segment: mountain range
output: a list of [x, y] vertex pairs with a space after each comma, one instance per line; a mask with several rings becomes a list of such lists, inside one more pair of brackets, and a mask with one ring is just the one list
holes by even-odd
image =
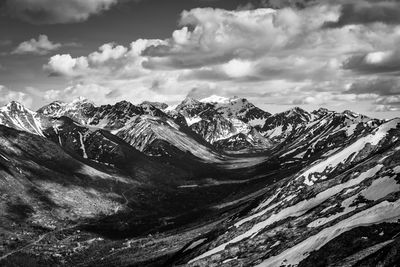
[[0, 208], [2, 214], [0, 228], [0, 265], [17, 266], [234, 266], [392, 266], [400, 261], [400, 119], [382, 120], [371, 118], [348, 110], [341, 112], [331, 111], [323, 108], [310, 112], [297, 107], [281, 113], [271, 114], [257, 107], [246, 99], [237, 97], [227, 98], [214, 95], [200, 100], [188, 97], [175, 106], [154, 102], [146, 102], [136, 105], [126, 101], [99, 106], [82, 97], [68, 103], [57, 100], [33, 112], [16, 101], [0, 108]]

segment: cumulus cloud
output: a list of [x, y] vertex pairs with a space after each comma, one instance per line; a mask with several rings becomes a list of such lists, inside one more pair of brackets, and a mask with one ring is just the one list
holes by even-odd
[[134, 78], [141, 75], [147, 71], [142, 68], [141, 64], [145, 60], [141, 55], [144, 49], [151, 45], [160, 44], [164, 42], [160, 40], [148, 40], [140, 39], [131, 43], [129, 48], [111, 43], [104, 44], [96, 51], [85, 57], [79, 57], [75, 58], [68, 54], [59, 54], [52, 56], [44, 67], [51, 75], [70, 77], [93, 77], [109, 79], [111, 76], [113, 79], [126, 78]]
[[49, 40], [47, 35], [38, 35], [40, 36], [36, 39], [33, 38], [27, 41], [25, 41], [19, 44], [11, 53], [14, 54], [30, 54], [45, 55], [61, 47], [61, 43], [54, 43]]
[[67, 23], [71, 23], [85, 21], [92, 15], [98, 14], [108, 9], [112, 6], [116, 4], [118, 0], [6, 0], [4, 7], [9, 15], [34, 24], [46, 24]]
[[0, 85], [0, 105], [5, 105], [12, 101], [16, 101], [21, 103], [27, 106], [28, 107], [32, 105], [32, 101], [33, 101], [32, 97], [24, 92], [19, 91], [15, 91], [8, 88], [6, 86]]
[[51, 57], [47, 65], [44, 66], [44, 69], [48, 70], [51, 75], [60, 75], [72, 77], [78, 76], [82, 76], [87, 74], [88, 68], [88, 63], [87, 58], [83, 57], [73, 58], [68, 54], [58, 54]]
[[[400, 27], [392, 23], [374, 23], [345, 25], [341, 27], [326, 27], [328, 22], [338, 21], [343, 13], [339, 1], [324, 2], [320, 4], [308, 3], [300, 9], [291, 5], [276, 10], [265, 8], [232, 11], [208, 8], [198, 8], [182, 12], [178, 28], [165, 40], [151, 40], [139, 39], [126, 46], [110, 43], [100, 46], [98, 50], [81, 57], [75, 57], [70, 54], [60, 54], [52, 56], [44, 67], [51, 75], [62, 76], [69, 80], [75, 89], [61, 92], [61, 96], [78, 95], [88, 87], [88, 92], [96, 93], [93, 88], [106, 91], [96, 95], [105, 102], [121, 97], [137, 101], [149, 99], [159, 101], [177, 100], [188, 94], [192, 96], [204, 97], [210, 94], [235, 95], [253, 98], [257, 101], [269, 103], [312, 105], [337, 105], [359, 101], [367, 102], [371, 105], [397, 105], [392, 103], [385, 104], [376, 102], [378, 97], [400, 95], [399, 84], [393, 76], [400, 66], [400, 55], [397, 45], [400, 40]], [[55, 98], [58, 91], [48, 91], [48, 99]], [[360, 73], [370, 75], [360, 77]]]
[[319, 28], [328, 19], [335, 16], [335, 10], [325, 6], [320, 6], [305, 10], [282, 9], [278, 11], [265, 8], [251, 10], [229, 11], [220, 9], [200, 8], [182, 12], [180, 20], [181, 29], [174, 31], [167, 45], [149, 47], [144, 53], [151, 58], [144, 66], [152, 69], [161, 68], [197, 68], [205, 65], [220, 64], [226, 63], [233, 59], [255, 59], [268, 54], [278, 53], [303, 44], [312, 40], [304, 38]]

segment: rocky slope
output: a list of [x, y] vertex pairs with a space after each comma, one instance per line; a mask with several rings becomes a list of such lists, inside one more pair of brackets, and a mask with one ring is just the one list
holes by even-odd
[[174, 108], [164, 104], [147, 102], [137, 105], [124, 101], [111, 105], [97, 106], [83, 98], [70, 103], [54, 102], [34, 112], [14, 102], [0, 109], [0, 134], [0, 208], [2, 213], [0, 234], [5, 241], [0, 248], [0, 264], [5, 266], [66, 265], [82, 264], [86, 266], [155, 266], [164, 265], [209, 266], [392, 266], [399, 260], [400, 206], [400, 119], [382, 121], [348, 111], [338, 112], [321, 109], [311, 112], [297, 108], [273, 115], [262, 111], [244, 99], [213, 96], [200, 101], [188, 98]]
[[[37, 112], [49, 117], [56, 117], [65, 116], [77, 122], [82, 126], [87, 128], [110, 131], [137, 149], [146, 153], [151, 156], [167, 156], [171, 154], [165, 146], [161, 149], [157, 148], [161, 141], [168, 143], [172, 150], [178, 149], [183, 153], [188, 152], [203, 160], [210, 161], [218, 161], [219, 156], [213, 150], [210, 145], [188, 127], [181, 115], [169, 116], [156, 107], [165, 107], [165, 104], [145, 102], [139, 105], [134, 105], [126, 101], [119, 102], [114, 105], [105, 105], [97, 107], [92, 104], [87, 99], [79, 99], [67, 104], [56, 102], [42, 108]], [[76, 145], [81, 143], [80, 137], [75, 140]], [[84, 141], [87, 135], [82, 135]]]
[[46, 119], [41, 115], [26, 108], [18, 102], [12, 101], [7, 105], [0, 108], [0, 124], [16, 129], [24, 131], [43, 136], [42, 130], [46, 123]]
[[[270, 188], [270, 192], [249, 204], [248, 208], [222, 224], [213, 231], [192, 243], [182, 250], [180, 263], [185, 263], [191, 266], [264, 266], [351, 266], [366, 263], [380, 262], [375, 253], [394, 249], [400, 228], [398, 221], [400, 217], [399, 199], [400, 193], [400, 144], [398, 139], [400, 135], [400, 119], [394, 119], [383, 124], [370, 133], [365, 135], [349, 145], [342, 147], [330, 156], [304, 168], [296, 174], [285, 179]], [[390, 257], [386, 255], [381, 257], [387, 261], [386, 266], [392, 266], [396, 261], [397, 257]]]

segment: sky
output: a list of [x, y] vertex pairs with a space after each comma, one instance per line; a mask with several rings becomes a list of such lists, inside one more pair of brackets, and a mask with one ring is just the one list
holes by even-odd
[[379, 118], [391, 118], [400, 116], [400, 15], [400, 1], [382, 0], [339, 0], [335, 1], [299, 0], [2, 0], [0, 4], [0, 106], [12, 100], [19, 101], [34, 110], [54, 100], [70, 101], [80, 96], [86, 97], [99, 105], [125, 100], [137, 103], [147, 100], [176, 104], [188, 96], [199, 99], [212, 95], [245, 97], [259, 107], [272, 113], [280, 112], [296, 106], [311, 110], [321, 107], [339, 111], [350, 110]]

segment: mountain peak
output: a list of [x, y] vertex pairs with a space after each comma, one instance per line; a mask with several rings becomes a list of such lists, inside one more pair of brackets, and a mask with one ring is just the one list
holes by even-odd
[[161, 110], [163, 110], [169, 107], [168, 106], [166, 103], [158, 102], [145, 101], [140, 104], [141, 106], [144, 105], [150, 105]]
[[360, 114], [352, 111], [350, 110], [346, 110], [342, 112], [342, 114], [347, 115], [352, 117], [356, 117], [355, 118], [360, 116]]
[[186, 97], [182, 102], [181, 104], [184, 105], [191, 105], [200, 103], [201, 102], [191, 97]]
[[287, 111], [290, 113], [302, 113], [300, 114], [304, 113], [306, 113], [308, 112], [303, 109], [299, 107], [295, 107]]
[[7, 104], [4, 108], [10, 111], [15, 111], [24, 112], [28, 110], [20, 103], [16, 101], [11, 101], [11, 102]]
[[125, 100], [121, 100], [123, 101], [120, 101], [116, 103], [115, 102], [115, 106], [129, 106], [134, 105], [130, 102]]
[[317, 110], [312, 111], [313, 114], [320, 115], [325, 115], [329, 113], [330, 113], [334, 112], [329, 110], [326, 108], [321, 108], [323, 107], [320, 108]]
[[92, 102], [90, 101], [86, 98], [82, 96], [80, 96], [72, 100], [72, 103], [80, 103], [84, 102], [82, 103], [88, 102]]
[[310, 113], [303, 109], [299, 107], [295, 107], [293, 108], [288, 110], [282, 113], [286, 117], [298, 117], [302, 119], [304, 121], [308, 121], [310, 118]]
[[207, 103], [221, 103], [225, 104], [230, 102], [232, 100], [237, 99], [237, 97], [229, 98], [216, 95], [212, 95], [206, 98], [201, 99], [200, 102]]

